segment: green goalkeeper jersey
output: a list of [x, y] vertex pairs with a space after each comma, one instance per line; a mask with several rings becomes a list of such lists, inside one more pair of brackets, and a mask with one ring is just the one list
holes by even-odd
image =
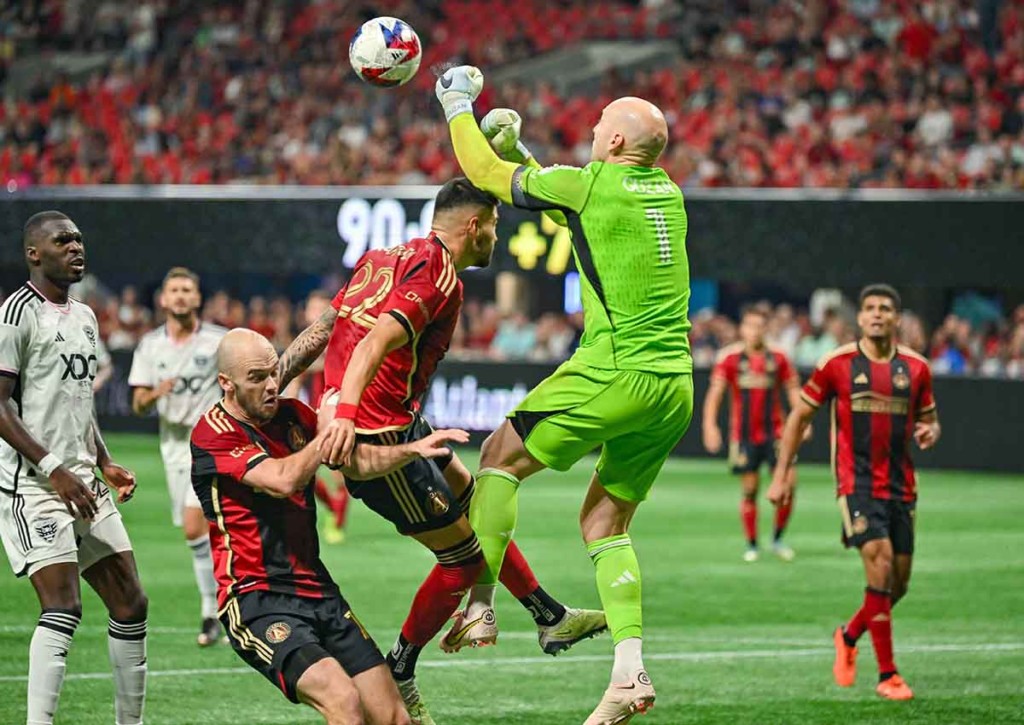
[[512, 199], [517, 207], [535, 210], [556, 210], [564, 213], [571, 233], [574, 258], [580, 274], [585, 326], [580, 346], [572, 359], [595, 368], [645, 371], [661, 373], [688, 373], [693, 370], [688, 338], [689, 271], [685, 245], [687, 220], [681, 191], [660, 168], [592, 162], [583, 168], [557, 166], [541, 169], [522, 166], [513, 174]]

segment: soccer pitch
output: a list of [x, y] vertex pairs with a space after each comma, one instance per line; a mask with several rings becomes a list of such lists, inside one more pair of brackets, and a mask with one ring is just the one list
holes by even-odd
[[[670, 461], [631, 531], [643, 570], [646, 664], [659, 694], [655, 709], [637, 725], [705, 723], [800, 725], [846, 723], [1024, 723], [1024, 477], [926, 471], [921, 475], [917, 557], [909, 594], [894, 612], [897, 663], [918, 697], [910, 703], [883, 702], [874, 695], [875, 665], [868, 635], [862, 639], [858, 685], [845, 691], [831, 683], [831, 631], [860, 605], [864, 581], [856, 555], [841, 549], [830, 475], [825, 467], [804, 465], [788, 542], [797, 550], [797, 561], [787, 565], [768, 555], [756, 564], [745, 564], [738, 514], [738, 482], [726, 474], [724, 462]], [[313, 710], [291, 704], [224, 646], [200, 651], [194, 643], [200, 617], [189, 554], [171, 522], [155, 437], [110, 435], [107, 440], [117, 460], [137, 471], [141, 490], [123, 510], [150, 602], [149, 678], [146, 723], [157, 725], [319, 723]], [[420, 658], [419, 687], [440, 725], [566, 725], [582, 723], [606, 686], [612, 660], [609, 636], [582, 643], [557, 659], [541, 654], [530, 618], [505, 592], [498, 599], [499, 646], [444, 656], [434, 642]], [[434, 558], [354, 501], [345, 545], [324, 547], [324, 559], [353, 607], [383, 650], [391, 646], [415, 591]], [[521, 488], [518, 540], [543, 585], [560, 600], [575, 606], [599, 607], [591, 565], [579, 538], [576, 517], [593, 461], [585, 461], [568, 474], [543, 473]], [[105, 611], [91, 591], [84, 593], [84, 618], [72, 648], [57, 722], [69, 725], [113, 723], [112, 689], [106, 652]], [[29, 583], [14, 579], [9, 570], [0, 577], [1, 724], [23, 723], [27, 648], [39, 610]], [[761, 496], [762, 544], [770, 534], [771, 508]], [[467, 450], [465, 458], [472, 468], [476, 454]]]

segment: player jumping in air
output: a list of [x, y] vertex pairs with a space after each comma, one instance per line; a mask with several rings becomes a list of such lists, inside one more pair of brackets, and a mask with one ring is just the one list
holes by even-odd
[[859, 548], [867, 583], [863, 605], [844, 627], [837, 628], [834, 635], [836, 655], [833, 671], [837, 685], [847, 688], [855, 683], [857, 641], [866, 630], [870, 633], [879, 668], [878, 695], [891, 700], [909, 700], [914, 693], [898, 673], [893, 656], [891, 609], [906, 593], [910, 577], [914, 545], [914, 518], [917, 495], [914, 468], [910, 453], [912, 439], [922, 449], [933, 447], [941, 433], [932, 390], [932, 378], [927, 360], [909, 348], [897, 344], [901, 304], [897, 291], [888, 285], [873, 284], [860, 291], [858, 320], [862, 338], [824, 357], [803, 390], [801, 398], [788, 417], [782, 437], [778, 461], [768, 495], [773, 503], [786, 504], [793, 493], [789, 473], [805, 431], [818, 407], [832, 400], [833, 456], [845, 546]]
[[[759, 307], [749, 307], [743, 311], [740, 324], [741, 342], [723, 348], [717, 357], [703, 409], [703, 443], [708, 452], [716, 453], [722, 448], [722, 437], [718, 422], [719, 410], [727, 388], [731, 394], [729, 460], [732, 472], [740, 476], [742, 491], [740, 511], [747, 542], [743, 560], [754, 563], [759, 557], [757, 526], [757, 497], [760, 484], [760, 467], [765, 462], [773, 471], [777, 458], [777, 448], [783, 425], [782, 398], [784, 392], [792, 409], [799, 400], [799, 376], [784, 353], [767, 345], [765, 337], [768, 319], [767, 313]], [[776, 506], [772, 549], [783, 561], [792, 561], [795, 553], [782, 540], [792, 509], [792, 498], [787, 504]], [[789, 473], [796, 479], [795, 466]]]
[[474, 67], [452, 68], [437, 80], [436, 91], [449, 123], [455, 152], [462, 169], [475, 185], [520, 208], [547, 211], [570, 228], [575, 263], [580, 272], [586, 328], [578, 351], [551, 376], [535, 388], [485, 443], [470, 519], [483, 547], [487, 566], [457, 627], [480, 621], [479, 636], [493, 636], [493, 594], [509, 538], [516, 526], [518, 489], [523, 479], [547, 467], [563, 471], [598, 446], [602, 452], [580, 515], [581, 529], [596, 570], [597, 585], [615, 643], [615, 660], [610, 685], [586, 725], [621, 723], [652, 706], [656, 695], [642, 661], [641, 573], [627, 530], [638, 505], [646, 498], [664, 462], [689, 425], [693, 404], [692, 367], [688, 339], [689, 272], [685, 246], [687, 220], [681, 191], [656, 164], [668, 140], [666, 119], [655, 106], [638, 98], [621, 98], [607, 106], [593, 131], [592, 162], [583, 168], [563, 167], [540, 168], [516, 138], [509, 138], [511, 163], [498, 157], [474, 120], [471, 104], [483, 87], [482, 73]]
[[168, 316], [165, 324], [145, 334], [134, 352], [128, 383], [132, 388], [132, 408], [137, 415], [147, 414], [155, 406], [159, 415], [160, 450], [170, 497], [172, 522], [177, 527], [181, 527], [192, 555], [194, 573], [201, 602], [201, 627], [196, 640], [201, 647], [215, 644], [221, 636], [217, 613], [216, 589], [207, 523], [192, 487], [190, 477], [191, 459], [189, 440], [192, 428], [201, 416], [221, 395], [217, 384], [216, 349], [227, 329], [199, 320], [201, 299], [198, 275], [182, 266], [167, 271], [160, 292], [159, 303]]
[[[496, 240], [497, 199], [472, 186], [464, 177], [447, 182], [437, 194], [430, 234], [390, 249], [369, 251], [356, 264], [352, 277], [323, 318], [300, 335], [283, 356], [284, 379], [294, 375], [310, 357], [316, 358], [330, 335], [325, 371], [328, 390], [321, 406], [334, 416], [322, 445], [327, 463], [346, 463], [356, 441], [388, 445], [419, 440], [431, 433], [430, 425], [419, 412], [418, 401], [449, 345], [462, 305], [462, 284], [457, 275], [468, 267], [489, 265]], [[395, 525], [399, 533], [413, 537], [436, 555], [438, 562], [420, 588], [388, 661], [416, 725], [430, 725], [434, 722], [420, 696], [414, 675], [418, 656], [449, 619], [484, 567], [480, 545], [465, 515], [474, 492], [474, 477], [455, 455], [430, 461], [420, 460], [378, 480], [351, 482], [349, 493]], [[530, 612], [538, 628], [541, 648], [553, 655], [607, 628], [603, 612], [567, 608], [541, 588], [522, 554], [513, 542], [499, 579]], [[477, 622], [467, 622], [441, 641], [442, 648], [452, 652], [464, 646], [495, 642], [463, 637], [476, 624], [487, 625], [487, 614]]]
[[109, 612], [108, 649], [114, 676], [116, 722], [120, 725], [142, 724], [146, 679], [147, 598], [142, 590], [129, 537], [108, 489], [116, 491], [119, 503], [129, 500], [136, 488], [135, 475], [112, 460], [95, 421], [92, 385], [97, 365], [98, 324], [91, 308], [68, 296], [68, 289], [85, 275], [85, 248], [81, 232], [71, 219], [56, 210], [34, 214], [24, 225], [23, 248], [31, 279], [0, 305], [0, 537], [16, 576], [29, 576], [42, 610], [30, 644], [27, 701], [27, 725], [52, 724], [65, 675], [67, 654], [82, 615], [79, 575], [95, 590]]
[[[239, 656], [283, 691], [292, 702], [303, 702], [318, 710], [328, 725], [346, 725], [367, 722], [377, 725], [407, 725], [411, 722], [380, 652], [343, 597], [319, 557], [313, 479], [321, 460], [316, 414], [301, 401], [278, 398], [278, 357], [268, 340], [252, 330], [237, 329], [225, 334], [217, 353], [218, 381], [224, 397], [202, 415], [191, 435], [192, 481], [208, 520], [216, 568], [221, 619]], [[389, 474], [412, 461], [450, 454], [446, 441], [466, 442], [468, 435], [461, 431], [439, 431], [417, 442], [392, 447], [358, 446], [345, 473], [355, 479]]]

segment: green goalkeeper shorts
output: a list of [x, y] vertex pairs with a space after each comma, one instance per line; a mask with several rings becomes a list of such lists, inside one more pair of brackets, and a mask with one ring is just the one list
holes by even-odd
[[610, 494], [624, 500], [636, 502], [644, 500], [666, 459], [687, 429], [693, 412], [693, 383], [691, 374], [660, 374], [637, 371], [598, 369], [570, 360], [532, 390], [516, 409], [508, 416], [530, 455], [549, 468], [564, 472], [582, 457], [598, 447], [602, 449], [596, 471], [601, 483]]

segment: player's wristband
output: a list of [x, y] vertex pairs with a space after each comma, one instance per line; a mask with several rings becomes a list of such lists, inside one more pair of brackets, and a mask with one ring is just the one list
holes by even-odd
[[353, 404], [340, 403], [336, 405], [335, 414], [335, 419], [343, 419], [354, 420], [357, 414], [358, 406]]
[[446, 121], [450, 123], [456, 116], [467, 113], [472, 114], [473, 110], [472, 102], [467, 95], [457, 100], [442, 102], [443, 109], [445, 113]]
[[47, 479], [62, 463], [54, 454], [48, 453], [39, 461], [36, 467]]

